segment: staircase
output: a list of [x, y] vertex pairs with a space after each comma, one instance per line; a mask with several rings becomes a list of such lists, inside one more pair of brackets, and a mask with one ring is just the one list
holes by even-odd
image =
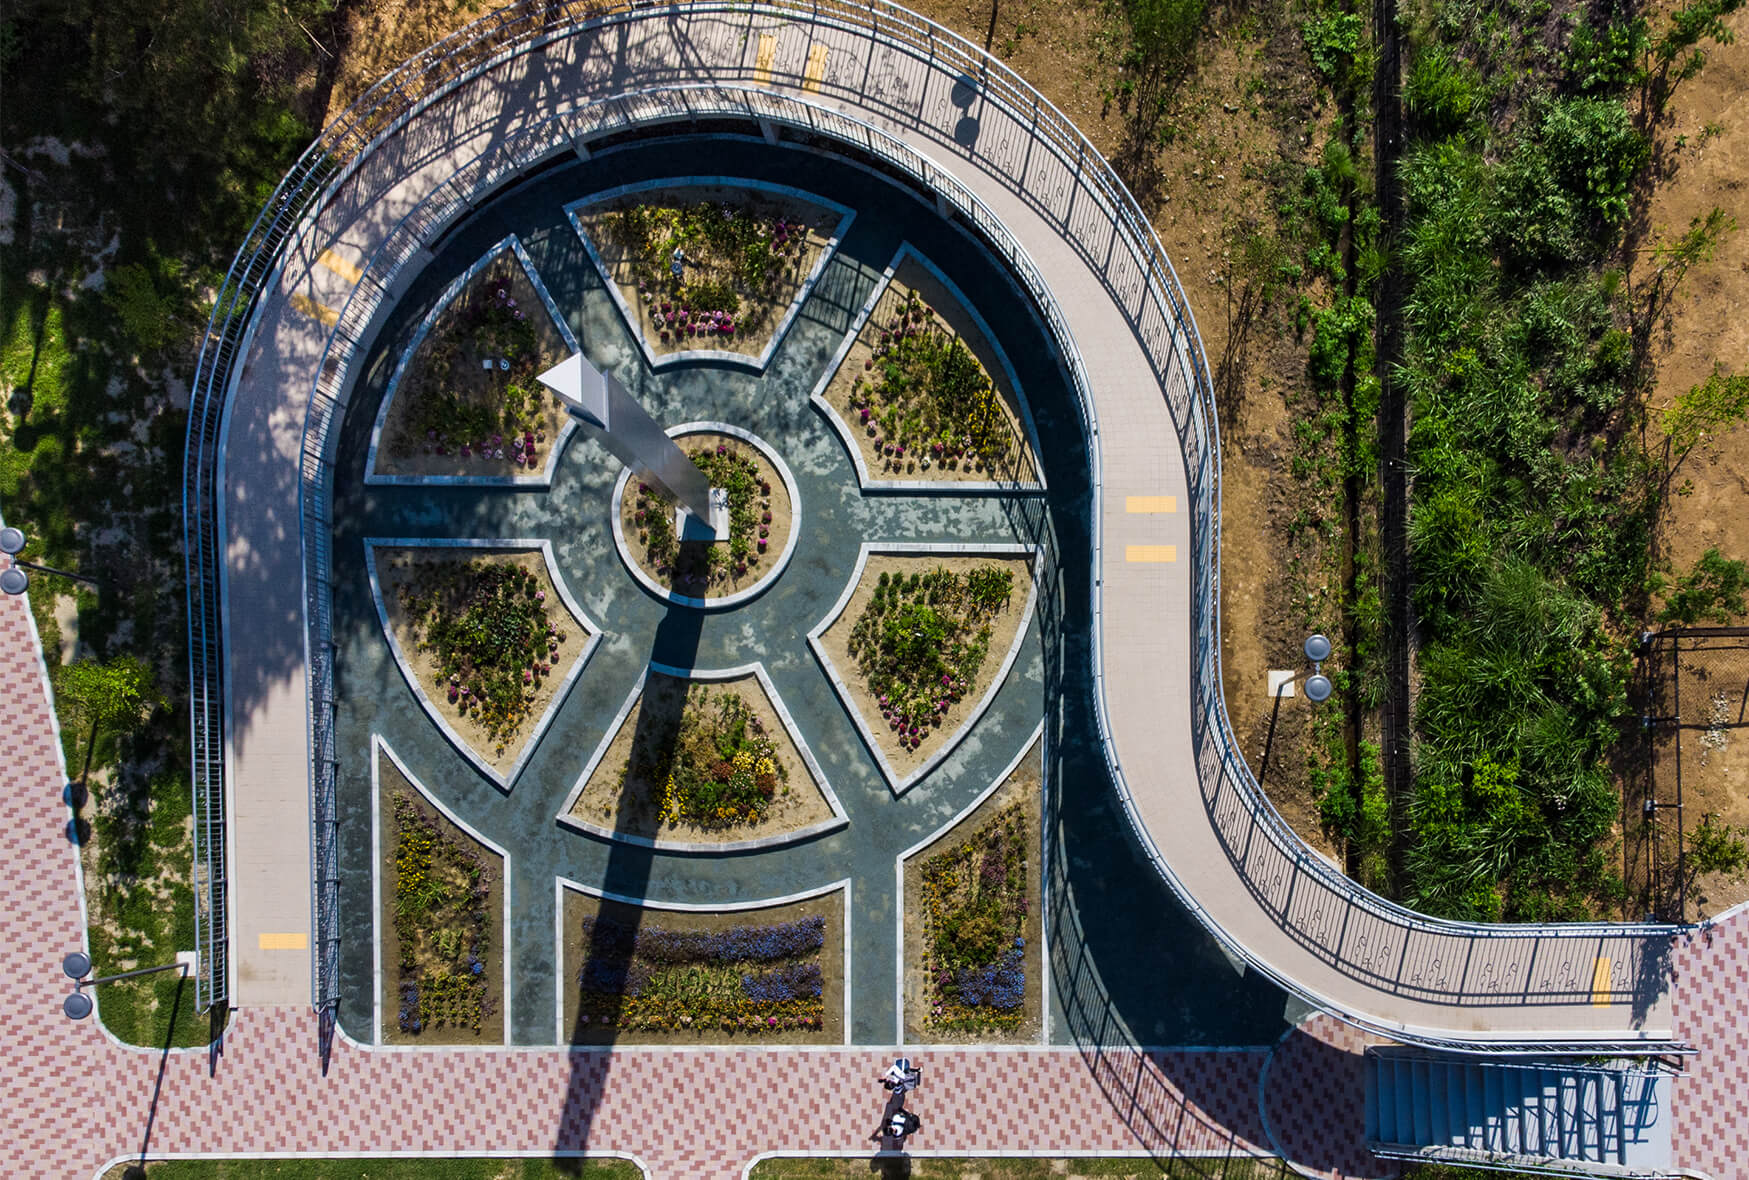
[[1657, 1176], [1670, 1169], [1670, 1075], [1646, 1070], [1582, 1067], [1559, 1062], [1506, 1064], [1467, 1055], [1442, 1055], [1386, 1048], [1366, 1051], [1366, 1135], [1368, 1149], [1391, 1158], [1433, 1159], [1622, 1176]]

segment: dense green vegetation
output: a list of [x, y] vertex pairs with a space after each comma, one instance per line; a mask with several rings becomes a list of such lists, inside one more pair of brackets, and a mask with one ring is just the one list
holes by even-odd
[[[1543, 6], [1492, 13], [1478, 27], [1453, 4], [1433, 4], [1416, 32], [1406, 95], [1414, 140], [1399, 163], [1408, 217], [1398, 260], [1405, 277], [1406, 381], [1411, 407], [1410, 462], [1415, 473], [1410, 545], [1420, 639], [1416, 784], [1408, 809], [1401, 897], [1422, 910], [1466, 918], [1521, 920], [1605, 916], [1624, 899], [1609, 847], [1621, 806], [1607, 760], [1621, 742], [1633, 636], [1658, 586], [1651, 542], [1663, 484], [1660, 454], [1642, 444], [1648, 378], [1645, 288], [1627, 281], [1620, 258], [1630, 215], [1645, 193], [1651, 124], [1672, 63], [1693, 47], [1693, 12], [1680, 10], [1654, 39], [1631, 9], [1594, 9], [1580, 22]], [[1695, 619], [1730, 605], [1730, 564], [1715, 553], [1681, 584], [1666, 617]], [[1681, 246], [1696, 254], [1731, 227], [1721, 216]]]
[[[72, 774], [86, 773], [90, 796], [78, 822], [95, 840], [88, 854], [92, 956], [98, 974], [162, 962], [194, 945], [189, 808], [180, 496], [186, 393], [207, 311], [200, 293], [214, 286], [264, 199], [312, 132], [288, 103], [295, 92], [319, 99], [320, 77], [308, 68], [317, 54], [299, 24], [321, 31], [332, 0], [249, 0], [221, 6], [153, 0], [140, 4], [22, 0], [0, 14], [0, 176], [15, 212], [0, 236], [0, 385], [0, 510], [33, 539], [25, 556], [100, 579], [97, 594], [45, 576], [33, 580], [32, 604], [51, 667], [59, 663], [62, 634], [53, 611], [57, 593], [77, 599], [78, 656], [103, 662], [132, 657], [144, 708], [91, 739], [92, 718], [67, 725], [63, 735]], [[168, 974], [106, 987], [98, 1000], [102, 1021], [123, 1039], [149, 1045], [202, 1043], [209, 1023], [194, 1013], [194, 987]], [[82, 711], [83, 671], [54, 676], [63, 714]]]

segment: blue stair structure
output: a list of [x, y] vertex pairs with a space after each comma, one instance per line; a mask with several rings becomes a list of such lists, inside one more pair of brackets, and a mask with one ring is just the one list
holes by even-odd
[[1577, 1066], [1564, 1061], [1504, 1062], [1467, 1054], [1435, 1054], [1415, 1049], [1373, 1048], [1366, 1053], [1366, 1137], [1368, 1149], [1383, 1157], [1443, 1161], [1594, 1175], [1656, 1177], [1671, 1170], [1670, 1113], [1671, 1074], [1642, 1068]]

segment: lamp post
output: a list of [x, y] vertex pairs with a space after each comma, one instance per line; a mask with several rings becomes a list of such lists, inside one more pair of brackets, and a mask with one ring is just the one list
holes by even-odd
[[0, 529], [0, 551], [10, 560], [6, 569], [0, 571], [0, 591], [12, 596], [24, 595], [29, 585], [28, 569], [55, 575], [90, 584], [95, 587], [100, 586], [97, 580], [86, 576], [23, 560], [17, 556], [26, 546], [28, 539], [22, 530], [8, 526]]
[[84, 979], [91, 969], [91, 960], [82, 952], [72, 952], [64, 957], [62, 964], [64, 973], [74, 981], [74, 989], [63, 1002], [63, 1012], [70, 1019], [81, 1020], [89, 1016], [93, 1008], [93, 1000], [82, 991], [86, 987], [171, 970], [180, 970], [186, 978], [188, 964], [183, 960], [159, 966], [138, 969], [93, 979]]
[[[1303, 653], [1313, 666], [1313, 673], [1304, 680], [1305, 696], [1316, 705], [1328, 699], [1333, 691], [1333, 682], [1321, 672], [1321, 663], [1331, 655], [1332, 645], [1329, 639], [1321, 633], [1314, 633], [1306, 639], [1303, 645]], [[1272, 693], [1272, 709], [1265, 749], [1257, 777], [1259, 787], [1263, 786], [1272, 747], [1274, 731], [1282, 696], [1291, 695], [1294, 677], [1290, 676], [1274, 686]]]

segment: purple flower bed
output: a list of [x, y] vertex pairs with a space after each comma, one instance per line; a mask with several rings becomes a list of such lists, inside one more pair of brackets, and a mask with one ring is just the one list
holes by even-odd
[[1024, 940], [1016, 938], [1016, 944], [995, 963], [976, 968], [963, 968], [956, 972], [954, 982], [960, 1003], [975, 1007], [990, 1007], [1002, 1010], [1011, 1010], [1020, 1007], [1024, 999], [1025, 977], [1023, 950]]
[[820, 968], [817, 963], [807, 962], [782, 967], [772, 971], [742, 976], [742, 990], [747, 998], [756, 1002], [772, 1002], [817, 997], [822, 994], [823, 982]]
[[656, 927], [634, 928], [609, 918], [584, 918], [583, 939], [592, 963], [597, 960], [626, 962], [635, 957], [651, 962], [671, 964], [707, 962], [760, 962], [792, 957], [824, 947], [824, 918], [818, 916], [787, 923], [739, 926], [716, 932], [671, 931]]

